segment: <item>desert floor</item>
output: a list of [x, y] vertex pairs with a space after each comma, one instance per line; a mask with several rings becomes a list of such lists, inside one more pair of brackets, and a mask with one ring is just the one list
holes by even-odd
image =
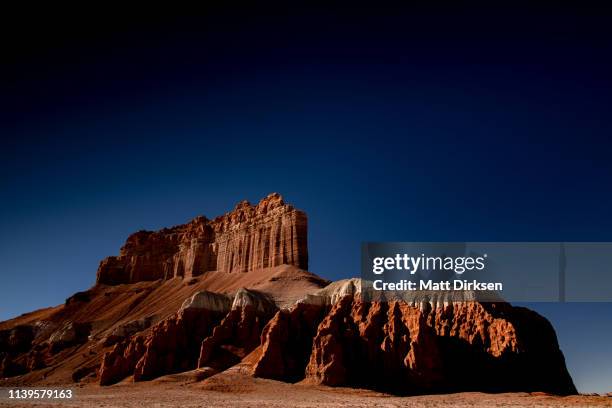
[[297, 407], [440, 407], [589, 407], [612, 406], [612, 398], [601, 396], [582, 396], [560, 397], [539, 394], [517, 393], [496, 394], [470, 393], [405, 397], [397, 397], [365, 390], [345, 388], [335, 388], [297, 384], [289, 384], [270, 380], [256, 379], [248, 376], [233, 374], [212, 377], [202, 382], [194, 382], [180, 376], [169, 376], [150, 382], [132, 383], [127, 381], [110, 387], [101, 387], [95, 384], [80, 385], [73, 388], [74, 398], [70, 400], [8, 400], [7, 388], [2, 389], [0, 400], [0, 407], [202, 407], [280, 407], [284, 408]]

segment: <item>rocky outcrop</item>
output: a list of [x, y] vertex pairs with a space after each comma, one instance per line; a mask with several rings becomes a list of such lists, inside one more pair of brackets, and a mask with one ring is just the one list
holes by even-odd
[[399, 302], [363, 302], [348, 294], [337, 302], [319, 326], [317, 333], [313, 341], [312, 352], [306, 371], [306, 378], [312, 382], [329, 385], [352, 385], [398, 392], [410, 393], [421, 392], [433, 389], [441, 378], [439, 356], [434, 332], [426, 323], [423, 315], [419, 310]]
[[206, 310], [211, 312], [226, 313], [231, 308], [231, 299], [225, 295], [207, 291], [202, 291], [196, 293], [184, 301], [179, 312], [184, 311], [195, 311]]
[[149, 317], [127, 322], [115, 327], [111, 333], [103, 339], [103, 346], [110, 346], [115, 344], [129, 337], [150, 327], [154, 317], [150, 315]]
[[92, 326], [88, 323], [67, 322], [50, 336], [48, 342], [51, 353], [56, 353], [65, 348], [83, 343], [87, 341]]
[[526, 391], [543, 391], [560, 395], [575, 394], [577, 391], [569, 374], [553, 328], [545, 318], [530, 310], [504, 303], [453, 302], [446, 304], [436, 304], [420, 303], [418, 307], [424, 315], [428, 324], [436, 333], [441, 358], [444, 381], [441, 388], [445, 391], [485, 390], [493, 392]]
[[243, 310], [252, 309], [255, 314], [262, 316], [271, 316], [276, 312], [277, 308], [273, 300], [263, 293], [244, 288], [240, 288], [235, 292], [232, 304], [232, 310]]
[[260, 356], [253, 368], [253, 376], [292, 382], [298, 381], [304, 378], [304, 372], [312, 350], [312, 341], [317, 332], [317, 328], [324, 316], [327, 309], [325, 306], [300, 302], [290, 309], [279, 310], [265, 327], [261, 335], [261, 351]]
[[[63, 383], [98, 377], [101, 385], [110, 385], [131, 376], [138, 382], [177, 372], [199, 370], [196, 379], [218, 373], [238, 364], [240, 373], [250, 367], [254, 376], [284, 381], [367, 388], [403, 394], [473, 391], [541, 391], [558, 394], [576, 394], [551, 324], [536, 313], [501, 302], [481, 303], [461, 292], [457, 297], [434, 292], [373, 294], [371, 286], [358, 279], [338, 281], [323, 287], [327, 282], [303, 269], [307, 268], [306, 214], [284, 203], [280, 196], [273, 193], [254, 206], [242, 201], [234, 210], [211, 221], [201, 216], [187, 224], [154, 232], [142, 231], [130, 236], [118, 256], [103, 260], [98, 271], [97, 285], [66, 299], [65, 304], [21, 316], [3, 324], [0, 333], [0, 377], [17, 376], [32, 382]], [[183, 282], [175, 278], [190, 278]]]
[[419, 293], [410, 300], [365, 301], [359, 279], [332, 282], [328, 287], [306, 296], [291, 309], [279, 311], [263, 330], [259, 358], [252, 368], [255, 376], [294, 382], [304, 379], [308, 382], [336, 386], [355, 386], [402, 394], [412, 394], [432, 392], [482, 391], [496, 392], [511, 391], [543, 391], [562, 395], [577, 393], [568, 372], [552, 326], [537, 313], [501, 302], [494, 303], [460, 302]]
[[116, 344], [110, 352], [105, 353], [102, 360], [99, 372], [99, 381], [100, 385], [110, 385], [120, 381], [133, 373], [137, 363], [145, 353], [145, 335], [139, 335]]
[[8, 330], [0, 330], [0, 354], [1, 352], [12, 354], [28, 351], [31, 347], [35, 336], [35, 328], [29, 325], [20, 325]]
[[46, 366], [45, 360], [49, 355], [57, 353], [66, 348], [79, 345], [86, 341], [90, 325], [81, 323], [66, 323], [60, 327], [49, 322], [43, 321], [37, 321], [33, 324], [17, 326], [13, 329], [0, 331], [0, 377], [12, 377], [43, 368]]
[[218, 322], [221, 316], [217, 313], [208, 311], [197, 311], [183, 310], [174, 317], [168, 319], [153, 327], [151, 332], [145, 340], [145, 351], [143, 356], [137, 363], [134, 370], [134, 381], [147, 380], [165, 374], [189, 370], [194, 368], [198, 356], [193, 351]]
[[20, 375], [46, 367], [45, 358], [49, 352], [48, 346], [43, 347], [37, 347], [26, 354], [18, 355], [13, 355], [4, 353], [0, 353], [0, 377], [10, 377]]
[[107, 385], [117, 382], [128, 376], [133, 374], [135, 381], [151, 379], [161, 375], [192, 369], [197, 366], [198, 354], [202, 340], [210, 334], [215, 327], [230, 309], [230, 299], [224, 295], [207, 292], [199, 292], [186, 300], [180, 310], [174, 315], [156, 324], [146, 333], [142, 333], [116, 344], [112, 350], [104, 355], [100, 370], [100, 385]]
[[353, 295], [359, 292], [361, 287], [359, 279], [350, 279], [331, 283], [323, 289], [311, 294], [307, 294], [291, 308], [280, 310], [265, 327], [261, 335], [261, 351], [259, 357], [253, 367], [253, 375], [257, 377], [269, 378], [283, 381], [294, 382], [304, 379], [306, 367], [310, 359], [313, 347], [313, 339], [317, 334], [317, 328], [332, 306], [344, 297]]
[[241, 202], [230, 212], [213, 220], [202, 217], [198, 217], [186, 224], [154, 232], [140, 231], [130, 236], [121, 250], [119, 256], [106, 258], [100, 264], [97, 274], [97, 283], [108, 284], [132, 283], [146, 280], [169, 279], [175, 277], [191, 278], [213, 270], [227, 272], [243, 272], [286, 264], [293, 265], [303, 269], [308, 268], [307, 233], [307, 219], [305, 213], [285, 203], [279, 194], [274, 193], [261, 200], [255, 207], [246, 201]]
[[218, 326], [214, 328], [212, 334], [203, 340], [201, 345], [198, 363], [198, 367], [211, 367], [217, 370], [223, 370], [237, 363], [260, 344], [260, 335], [263, 328], [277, 309], [274, 303], [263, 294], [241, 288], [235, 295], [231, 310]]
[[543, 391], [562, 395], [577, 393], [567, 370], [552, 327], [545, 319], [533, 312], [503, 303], [482, 304], [475, 302], [458, 302], [434, 305], [422, 302], [417, 306], [401, 301], [379, 302], [363, 302], [358, 295], [346, 295], [337, 302], [319, 325], [312, 343], [310, 359], [304, 377], [310, 382], [329, 385], [357, 386], [405, 394], [436, 392], [475, 391], [501, 392], [518, 391]]
[[346, 296], [352, 296], [357, 294], [361, 294], [362, 290], [361, 279], [353, 278], [333, 282], [321, 289], [313, 293], [307, 294], [297, 302], [323, 306], [330, 307]]

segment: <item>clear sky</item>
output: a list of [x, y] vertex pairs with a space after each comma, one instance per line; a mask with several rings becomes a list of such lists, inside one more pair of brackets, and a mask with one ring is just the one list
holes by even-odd
[[[183, 223], [200, 214], [211, 217], [227, 212], [242, 198], [254, 202], [275, 190], [309, 215], [310, 270], [332, 280], [359, 275], [359, 243], [367, 241], [612, 241], [612, 115], [612, 38], [609, 9], [548, 8], [496, 9], [418, 8], [285, 9], [204, 10], [187, 18], [169, 14], [151, 19], [138, 15], [106, 16], [98, 22], [85, 13], [78, 21], [47, 14], [14, 16], [2, 29], [3, 53], [0, 82], [0, 319], [63, 302], [66, 297], [93, 284], [99, 260], [118, 251], [128, 233]], [[612, 306], [608, 304], [531, 304], [553, 322], [574, 379], [580, 391], [612, 391]]]

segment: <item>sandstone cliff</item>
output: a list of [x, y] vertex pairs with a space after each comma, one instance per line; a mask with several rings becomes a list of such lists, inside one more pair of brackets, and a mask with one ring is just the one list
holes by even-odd
[[413, 304], [405, 301], [375, 302], [362, 300], [357, 279], [332, 283], [326, 288], [309, 295], [290, 310], [279, 311], [263, 330], [261, 352], [252, 369], [255, 376], [293, 382], [298, 381], [335, 386], [356, 386], [403, 394], [473, 391], [505, 392], [512, 391], [542, 391], [564, 395], [576, 393], [576, 389], [568, 372], [552, 326], [536, 312], [502, 303], [454, 302], [426, 302], [421, 298]]
[[154, 232], [148, 231], [140, 231], [130, 236], [121, 250], [119, 256], [108, 257], [101, 262], [97, 274], [97, 283], [108, 284], [130, 283], [177, 277], [190, 278], [198, 276], [208, 271], [244, 272], [287, 264], [306, 270], [308, 266], [307, 233], [307, 219], [305, 213], [285, 203], [279, 194], [274, 193], [269, 195], [254, 206], [245, 201], [240, 202], [231, 212], [211, 220], [204, 217], [198, 217], [186, 224]]
[[138, 334], [115, 345], [113, 349], [105, 354], [102, 360], [100, 370], [100, 385], [107, 385], [117, 382], [132, 374], [135, 381], [151, 379], [163, 374], [189, 370], [196, 367], [197, 352], [203, 339], [210, 335], [213, 329], [221, 320], [230, 307], [230, 300], [226, 296], [209, 292], [198, 292], [184, 302], [180, 310], [174, 315], [160, 322], [151, 328], [148, 334]]
[[273, 193], [254, 206], [241, 201], [232, 212], [211, 221], [201, 216], [187, 224], [154, 232], [139, 232], [129, 237], [119, 256], [106, 258], [99, 267], [97, 285], [69, 297], [62, 305], [29, 313], [0, 324], [0, 378], [0, 385], [64, 384], [68, 382], [95, 382], [106, 386], [130, 377], [131, 381], [145, 381], [175, 373], [194, 370], [207, 376], [231, 372], [234, 366], [254, 376], [290, 382], [368, 388], [400, 394], [411, 394], [468, 391], [543, 391], [562, 395], [576, 393], [552, 326], [537, 313], [502, 302], [484, 303], [461, 300], [434, 292], [423, 292], [393, 300], [370, 296], [369, 287], [356, 278], [331, 283], [305, 270], [307, 259], [305, 214], [284, 203], [280, 196]]

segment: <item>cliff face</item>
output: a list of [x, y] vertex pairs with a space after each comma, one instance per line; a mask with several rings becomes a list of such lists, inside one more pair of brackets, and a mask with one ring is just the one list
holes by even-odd
[[261, 353], [252, 371], [255, 376], [293, 382], [303, 380], [309, 383], [377, 389], [398, 394], [409, 394], [472, 391], [499, 392], [524, 391], [541, 391], [564, 395], [576, 393], [576, 389], [568, 372], [552, 326], [537, 313], [503, 303], [451, 302], [439, 304], [420, 301], [414, 304], [403, 301], [379, 302], [362, 301], [357, 286], [351, 280], [335, 283], [297, 304], [290, 311], [279, 311], [262, 331]]
[[187, 299], [177, 313], [158, 323], [147, 332], [136, 334], [118, 343], [109, 351], [104, 354], [99, 369], [99, 381], [101, 385], [110, 385], [132, 375], [135, 381], [149, 380], [167, 374], [190, 370], [198, 367], [211, 367], [217, 370], [223, 370], [236, 364], [259, 344], [259, 335], [263, 327], [277, 309], [273, 302], [261, 293], [242, 288], [233, 296], [233, 303], [228, 296], [211, 292], [199, 292]]
[[330, 283], [302, 269], [307, 266], [306, 214], [284, 203], [279, 194], [271, 194], [254, 206], [242, 201], [229, 213], [211, 221], [201, 216], [187, 224], [154, 232], [138, 232], [129, 237], [119, 256], [104, 259], [98, 271], [98, 285], [69, 297], [63, 305], [33, 312], [0, 324], [0, 385], [49, 384], [96, 381], [105, 386], [130, 377], [137, 382], [179, 372], [198, 371], [198, 376], [237, 370], [260, 377], [286, 381], [375, 389], [400, 394], [412, 394], [469, 391], [505, 392], [514, 391], [543, 391], [558, 394], [576, 394], [551, 324], [535, 312], [505, 303], [459, 302], [440, 294], [420, 293], [395, 301], [375, 301], [359, 278]]
[[279, 194], [274, 193], [269, 195], [254, 206], [245, 201], [240, 202], [233, 211], [209, 221], [204, 217], [198, 217], [186, 224], [154, 232], [141, 231], [131, 235], [121, 249], [119, 256], [111, 256], [101, 261], [97, 274], [97, 283], [110, 285], [179, 277], [192, 278], [209, 271], [242, 272], [288, 264], [306, 270], [308, 266], [307, 235], [307, 219], [305, 213], [285, 203]]
[[439, 356], [434, 333], [426, 326], [423, 317], [419, 310], [400, 302], [381, 303], [377, 302], [362, 302], [349, 295], [338, 301], [320, 324], [316, 335], [313, 340], [312, 350], [305, 374], [307, 379], [312, 382], [330, 385], [355, 385], [405, 393], [423, 392], [432, 388], [441, 378]]

